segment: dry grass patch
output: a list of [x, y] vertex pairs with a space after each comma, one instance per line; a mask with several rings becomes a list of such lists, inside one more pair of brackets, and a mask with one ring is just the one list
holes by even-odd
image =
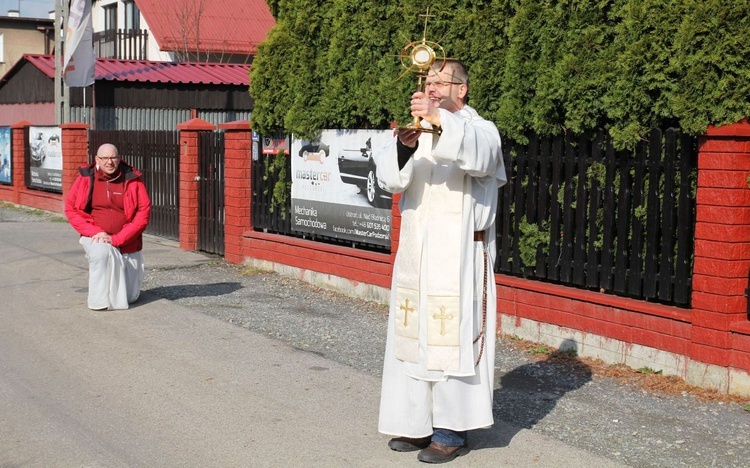
[[621, 384], [651, 392], [672, 395], [690, 395], [707, 402], [735, 403], [743, 406], [745, 410], [750, 411], [750, 398], [722, 393], [715, 390], [703, 388], [687, 384], [682, 378], [672, 375], [664, 375], [659, 371], [655, 371], [647, 367], [636, 369], [631, 368], [623, 364], [608, 364], [601, 360], [577, 356], [574, 352], [560, 351], [550, 347], [515, 337], [507, 336], [515, 347], [526, 352], [538, 361], [543, 360], [560, 363], [569, 366], [573, 372], [587, 367], [594, 377], [603, 377], [615, 379]]

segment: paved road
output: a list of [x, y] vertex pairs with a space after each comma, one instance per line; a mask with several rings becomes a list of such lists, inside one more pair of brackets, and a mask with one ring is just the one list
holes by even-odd
[[[387, 437], [376, 433], [379, 381], [378, 377], [332, 361], [149, 293], [130, 311], [90, 312], [85, 305], [87, 271], [84, 257], [73, 232], [65, 223], [0, 221], [0, 467], [256, 467], [303, 466], [348, 467], [419, 466], [414, 454], [399, 454], [386, 449]], [[613, 467], [622, 465], [529, 430], [498, 422], [493, 428], [476, 433], [470, 454], [455, 461], [452, 466], [560, 467]], [[165, 270], [193, 266], [212, 261], [208, 256], [183, 251], [150, 238], [146, 243], [149, 268]]]

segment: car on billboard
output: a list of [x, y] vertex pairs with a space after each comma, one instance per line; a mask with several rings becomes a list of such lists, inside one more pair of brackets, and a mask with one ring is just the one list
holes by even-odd
[[35, 138], [30, 142], [31, 158], [31, 165], [34, 167], [41, 167], [45, 160], [46, 156], [47, 148], [44, 139], [44, 135], [42, 132], [38, 132]]
[[378, 208], [390, 208], [392, 201], [392, 196], [381, 187], [376, 176], [376, 166], [372, 154], [372, 147], [371, 140], [369, 137], [362, 148], [354, 149], [342, 149], [338, 159], [338, 166], [341, 180], [345, 183], [357, 186], [362, 192], [371, 206]]
[[320, 142], [316, 143], [310, 143], [303, 145], [300, 149], [298, 154], [305, 162], [310, 161], [316, 161], [322, 164], [325, 158], [329, 155], [330, 151], [329, 146], [323, 143]]

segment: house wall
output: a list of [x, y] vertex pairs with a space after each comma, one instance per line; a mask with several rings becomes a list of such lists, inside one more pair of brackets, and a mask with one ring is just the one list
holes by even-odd
[[0, 126], [9, 126], [21, 121], [29, 121], [41, 126], [48, 125], [55, 125], [55, 114], [54, 103], [50, 102], [46, 103], [12, 104], [0, 104]]
[[176, 61], [175, 54], [168, 52], [162, 52], [156, 38], [152, 33], [145, 18], [141, 15], [141, 29], [149, 30], [149, 37], [147, 47], [147, 60], [160, 61], [172, 62]]
[[[45, 20], [21, 18], [11, 18], [1, 17], [0, 22], [0, 35], [2, 35], [2, 61], [0, 61], [0, 77], [4, 76], [13, 65], [26, 53], [34, 53], [38, 54], [51, 53], [54, 49], [54, 25], [52, 20]], [[38, 30], [38, 26], [46, 29]]]
[[[104, 30], [105, 23], [104, 20], [104, 7], [117, 4], [117, 28], [124, 28], [125, 20], [125, 10], [121, 0], [94, 0], [92, 3], [92, 24], [94, 32], [99, 32]], [[141, 22], [144, 20], [141, 14]]]
[[[117, 3], [117, 29], [125, 29], [125, 9], [121, 0], [95, 0], [92, 6], [92, 24], [94, 33], [104, 31], [104, 7]], [[149, 31], [146, 55], [146, 60], [159, 61], [173, 61], [171, 54], [161, 52], [155, 38], [151, 32], [144, 15], [140, 13], [140, 29]]]
[[[94, 32], [104, 31], [104, 16], [103, 7], [120, 2], [119, 0], [93, 0], [92, 5], [92, 24]], [[124, 23], [124, 11], [118, 4], [118, 26]]]

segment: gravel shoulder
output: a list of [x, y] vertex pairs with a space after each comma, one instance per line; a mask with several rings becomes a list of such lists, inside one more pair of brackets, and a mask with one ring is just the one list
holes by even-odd
[[[644, 390], [633, 384], [638, 378], [622, 379], [601, 375], [598, 367], [564, 353], [544, 352], [510, 337], [501, 337], [498, 341], [496, 365], [495, 417], [520, 428], [526, 428], [627, 465], [642, 467], [745, 467], [750, 456], [750, 413], [739, 403], [701, 400], [687, 392], [674, 394]], [[193, 268], [166, 270], [149, 270], [144, 287], [145, 295], [174, 301], [191, 309], [281, 341], [298, 349], [317, 354], [374, 375], [380, 375], [388, 310], [385, 306], [325, 290], [288, 277], [229, 264], [218, 260]]]

